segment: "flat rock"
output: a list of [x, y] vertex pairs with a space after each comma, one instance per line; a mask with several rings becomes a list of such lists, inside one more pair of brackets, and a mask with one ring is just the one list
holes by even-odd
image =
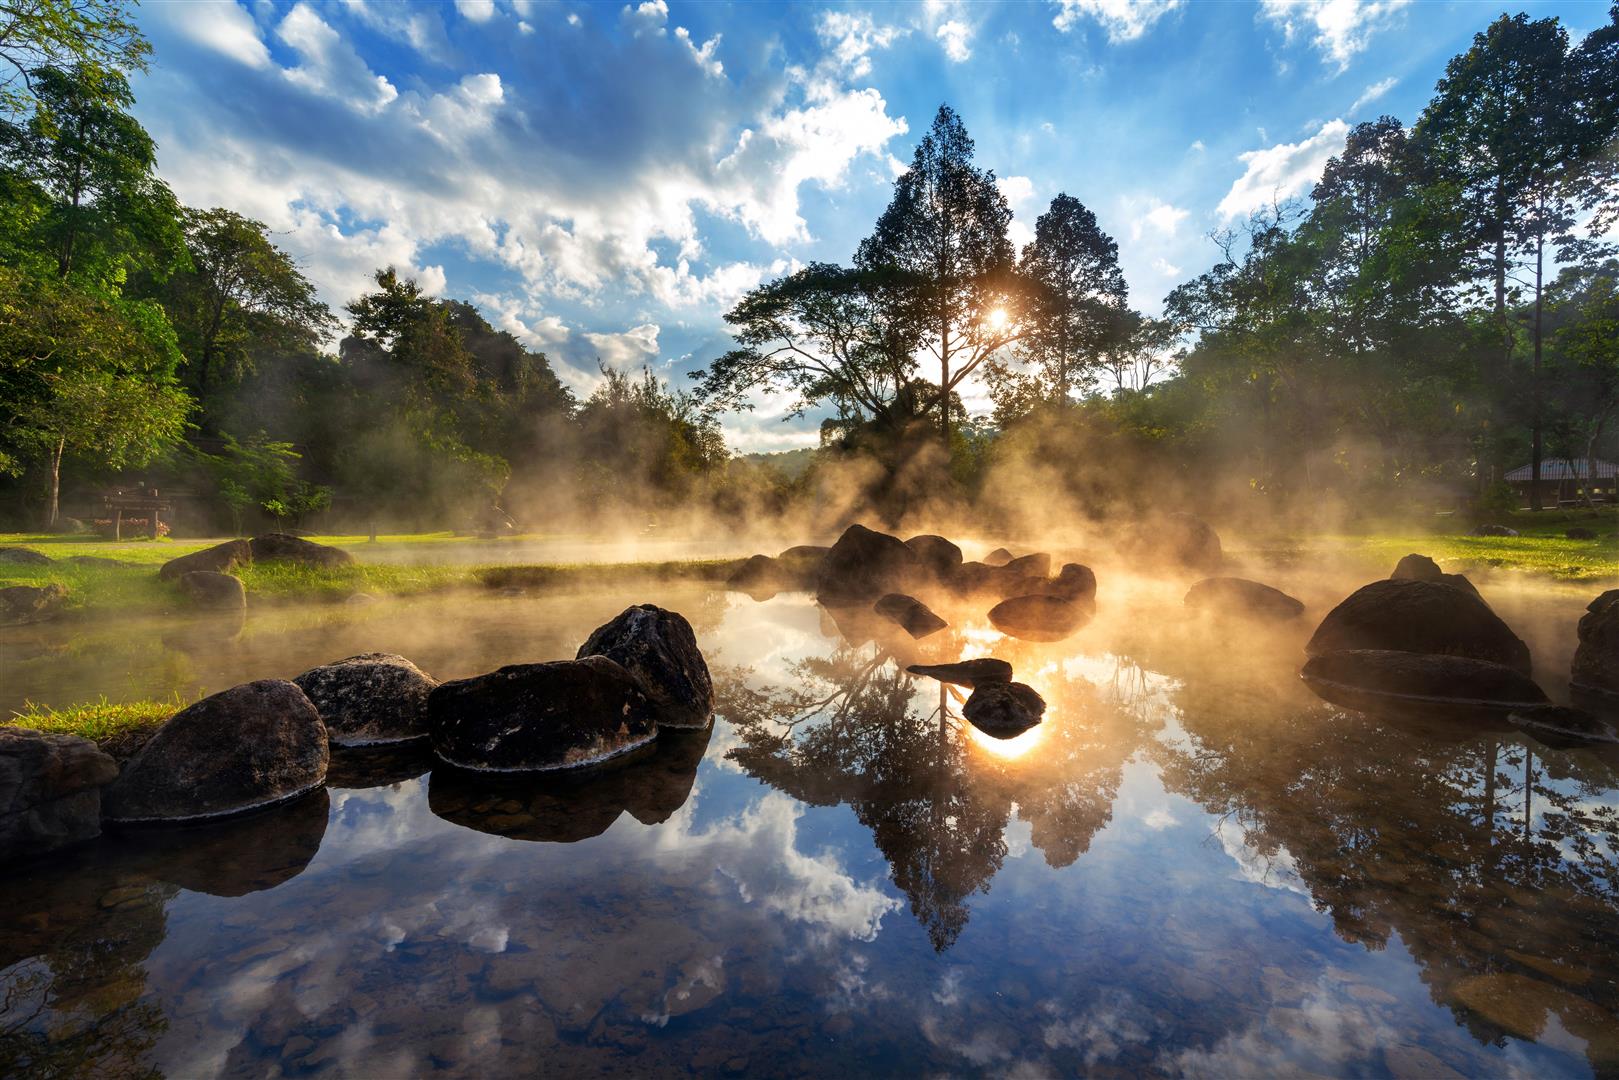
[[909, 587], [921, 569], [921, 564], [915, 553], [897, 538], [856, 524], [847, 529], [820, 563], [816, 575], [817, 596], [825, 604], [871, 603], [886, 593]]
[[203, 699], [177, 713], [145, 744], [107, 791], [103, 802], [107, 820], [123, 823], [183, 822], [235, 814], [285, 801], [319, 787], [325, 778], [329, 754], [327, 733], [318, 711], [297, 685], [283, 680], [263, 680], [243, 684]]
[[1012, 682], [1013, 670], [1011, 663], [995, 658], [976, 658], [970, 660], [934, 665], [911, 665], [906, 669], [909, 673], [935, 679], [939, 681], [971, 688], [983, 683], [994, 682]]
[[349, 657], [307, 670], [293, 680], [319, 712], [332, 743], [346, 747], [380, 746], [426, 739], [429, 733], [427, 701], [438, 682], [405, 657], [386, 653], [371, 653]]
[[210, 571], [191, 571], [180, 576], [178, 583], [181, 589], [197, 606], [221, 610], [245, 610], [247, 600], [245, 587], [240, 579], [232, 575]]
[[599, 764], [651, 744], [657, 733], [655, 710], [639, 678], [608, 657], [591, 655], [577, 660], [507, 666], [488, 674], [439, 684], [428, 697], [433, 749], [443, 762], [475, 772], [537, 772], [578, 768]]
[[250, 540], [235, 539], [167, 561], [159, 570], [159, 578], [165, 580], [176, 580], [188, 572], [206, 571], [225, 574], [239, 567], [251, 564], [254, 555]]
[[1356, 591], [1326, 615], [1305, 648], [1308, 655], [1347, 650], [1395, 650], [1415, 653], [1458, 656], [1504, 664], [1528, 676], [1531, 670], [1529, 648], [1479, 597], [1443, 583], [1393, 579], [1373, 582]]
[[1018, 682], [985, 682], [976, 686], [963, 707], [963, 714], [973, 725], [988, 734], [1000, 738], [1010, 738], [1027, 730], [1040, 722], [1046, 708], [1043, 698], [1031, 687]]
[[596, 629], [578, 650], [576, 660], [592, 655], [608, 657], [640, 680], [644, 693], [656, 710], [658, 726], [674, 729], [705, 729], [712, 721], [714, 698], [712, 678], [688, 620], [678, 613], [649, 604], [631, 606], [610, 622]]
[[963, 562], [963, 553], [958, 546], [944, 537], [931, 534], [922, 534], [903, 541], [916, 555], [923, 569], [937, 579], [944, 580], [953, 575]]
[[68, 588], [58, 583], [53, 582], [42, 586], [19, 585], [0, 588], [0, 625], [20, 625], [43, 621], [55, 617], [63, 607], [69, 595]]
[[9, 725], [0, 725], [0, 864], [19, 857], [41, 854], [99, 836], [101, 821], [101, 790], [118, 776], [117, 764], [90, 740], [62, 734], [44, 733]]
[[891, 621], [906, 631], [912, 638], [919, 639], [945, 629], [949, 624], [920, 601], [908, 595], [895, 593], [883, 596], [873, 607], [875, 613]]
[[1424, 654], [1394, 650], [1348, 650], [1313, 654], [1300, 675], [1315, 694], [1332, 703], [1360, 711], [1426, 719], [1457, 719], [1489, 714], [1504, 718], [1511, 712], [1548, 704], [1545, 694], [1526, 674], [1505, 665], [1461, 656]]
[[29, 548], [13, 546], [0, 546], [0, 564], [33, 565], [49, 565], [53, 560], [44, 554]]
[[1061, 640], [1070, 636], [1089, 622], [1093, 612], [1093, 605], [1045, 595], [1027, 595], [1004, 600], [989, 610], [988, 617], [997, 630], [1010, 636], [1032, 641], [1047, 642]]
[[355, 561], [350, 553], [338, 548], [320, 544], [287, 533], [271, 533], [255, 537], [249, 542], [253, 559], [259, 561], [288, 561], [306, 565], [332, 567], [351, 564]]
[[1200, 580], [1189, 589], [1183, 602], [1188, 610], [1211, 615], [1273, 621], [1289, 621], [1297, 618], [1304, 612], [1304, 604], [1295, 598], [1263, 583], [1236, 577], [1216, 577]]

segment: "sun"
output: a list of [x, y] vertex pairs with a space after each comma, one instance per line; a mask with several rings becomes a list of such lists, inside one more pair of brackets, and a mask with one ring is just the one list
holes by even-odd
[[1008, 321], [1008, 315], [1005, 309], [1001, 307], [996, 307], [989, 312], [986, 321], [991, 328], [997, 330], [1004, 328]]

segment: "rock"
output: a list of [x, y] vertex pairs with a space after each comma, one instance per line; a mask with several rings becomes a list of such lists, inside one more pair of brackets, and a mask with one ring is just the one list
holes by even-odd
[[65, 586], [53, 582], [42, 586], [31, 586], [19, 585], [0, 588], [0, 625], [19, 625], [42, 621], [54, 617], [66, 602], [69, 592]]
[[1405, 651], [1352, 649], [1314, 654], [1304, 667], [1300, 676], [1316, 694], [1329, 702], [1360, 711], [1424, 718], [1462, 718], [1487, 713], [1501, 715], [1548, 703], [1545, 694], [1526, 674], [1506, 665], [1461, 656], [1426, 654]]
[[1571, 684], [1578, 691], [1611, 697], [1615, 705], [1619, 705], [1619, 589], [1607, 591], [1591, 602], [1578, 624], [1579, 643], [1574, 656], [1571, 671]]
[[1306, 646], [1307, 655], [1346, 650], [1396, 650], [1415, 653], [1461, 656], [1504, 664], [1528, 676], [1531, 670], [1529, 648], [1478, 596], [1442, 583], [1391, 579], [1373, 582], [1356, 591], [1327, 614]]
[[711, 676], [690, 624], [681, 614], [649, 604], [628, 607], [610, 622], [596, 629], [577, 652], [576, 660], [591, 656], [605, 656], [639, 679], [645, 695], [657, 712], [657, 726], [675, 729], [705, 729], [712, 721], [714, 696]]
[[118, 837], [120, 850], [152, 868], [152, 872], [163, 881], [196, 892], [231, 898], [274, 888], [301, 874], [317, 853], [324, 838], [330, 816], [330, 796], [323, 786], [303, 797], [265, 813], [251, 814], [174, 829], [145, 829]]
[[1439, 566], [1430, 556], [1412, 553], [1401, 558], [1389, 578], [1395, 580], [1438, 581], [1445, 575]]
[[906, 631], [912, 638], [919, 639], [945, 629], [949, 624], [914, 597], [903, 594], [891, 593], [878, 600], [873, 609], [877, 614], [892, 621]]
[[1495, 524], [1480, 524], [1471, 530], [1471, 535], [1479, 537], [1516, 537], [1520, 535], [1518, 531], [1507, 527]]
[[1048, 642], [1066, 639], [1090, 621], [1093, 605], [1045, 595], [1029, 595], [1004, 600], [989, 611], [988, 616], [992, 624], [1003, 633], [1026, 640]]
[[1594, 540], [1598, 537], [1593, 530], [1582, 527], [1574, 527], [1565, 530], [1565, 538], [1571, 540], [1578, 540], [1583, 541]]
[[1014, 572], [1007, 567], [995, 567], [979, 562], [968, 562], [959, 567], [948, 583], [951, 591], [961, 596], [989, 596], [998, 600], [1019, 596], [1050, 593], [1055, 583], [1051, 579]]
[[1218, 568], [1224, 559], [1219, 535], [1205, 522], [1191, 514], [1176, 512], [1143, 524], [1135, 530], [1133, 546], [1149, 558], [1196, 570], [1213, 570]]
[[1216, 577], [1201, 580], [1190, 588], [1183, 601], [1185, 607], [1195, 612], [1220, 616], [1285, 621], [1298, 618], [1304, 612], [1304, 603], [1264, 583], [1233, 577]]
[[0, 725], [0, 862], [47, 852], [99, 836], [101, 819], [101, 789], [118, 777], [117, 764], [90, 740], [68, 735], [42, 733], [9, 725]]
[[969, 687], [990, 682], [1012, 682], [1013, 669], [1010, 663], [994, 658], [977, 658], [953, 663], [933, 665], [911, 665], [906, 670], [912, 674], [936, 679], [942, 682]]
[[1035, 690], [1025, 684], [1013, 682], [985, 682], [976, 686], [963, 707], [963, 713], [968, 720], [987, 734], [1002, 738], [1010, 738], [1027, 730], [1040, 722], [1046, 707], [1045, 702]]
[[178, 822], [225, 816], [285, 801], [319, 787], [325, 778], [329, 755], [327, 733], [318, 711], [298, 686], [283, 680], [263, 680], [243, 684], [203, 699], [177, 713], [145, 744], [107, 791], [104, 802], [106, 819], [121, 823]]
[[1056, 596], [1073, 601], [1091, 600], [1095, 598], [1097, 584], [1094, 572], [1087, 566], [1075, 563], [1066, 563], [1057, 576], [1040, 589], [1044, 595]]
[[208, 571], [192, 571], [180, 576], [178, 584], [182, 590], [196, 605], [212, 609], [231, 610], [246, 609], [246, 590], [240, 579], [232, 575]]
[[585, 767], [603, 762], [651, 744], [658, 731], [653, 707], [638, 678], [614, 661], [602, 656], [587, 656], [583, 659], [507, 666], [488, 674], [440, 684], [428, 697], [433, 750], [446, 763], [469, 770], [496, 772], [547, 771]]
[[351, 554], [341, 549], [316, 543], [287, 533], [271, 533], [255, 537], [250, 541], [251, 555], [254, 560], [267, 561], [288, 561], [327, 568], [352, 564], [354, 560]]
[[53, 561], [46, 555], [28, 548], [11, 546], [0, 546], [0, 564], [7, 563], [21, 565], [48, 565]]
[[1507, 719], [1547, 745], [1560, 749], [1619, 742], [1619, 737], [1611, 726], [1594, 716], [1579, 709], [1562, 706], [1545, 705], [1527, 707], [1509, 712]]
[[404, 743], [429, 737], [427, 703], [430, 692], [439, 683], [403, 656], [385, 653], [371, 653], [349, 657], [307, 670], [293, 680], [319, 712], [332, 743], [346, 748]]
[[1041, 552], [1027, 555], [1009, 560], [1003, 567], [1003, 571], [1009, 575], [1043, 578], [1050, 576], [1051, 556], [1047, 553]]
[[242, 566], [251, 564], [254, 554], [249, 540], [243, 539], [235, 539], [166, 562], [159, 570], [159, 578], [165, 580], [175, 580], [187, 573], [199, 571], [207, 571], [224, 574]]
[[818, 561], [823, 558], [831, 551], [830, 547], [813, 545], [797, 545], [781, 551], [778, 556], [779, 560], [790, 561]]
[[1012, 561], [1013, 557], [1010, 551], [1003, 547], [992, 551], [981, 560], [983, 564], [993, 567], [1003, 567]]
[[897, 538], [854, 524], [847, 529], [821, 562], [816, 575], [817, 596], [825, 603], [869, 603], [886, 593], [908, 587], [918, 574], [920, 564], [915, 553]]
[[749, 593], [759, 599], [767, 599], [786, 585], [786, 572], [777, 560], [762, 554], [756, 554], [743, 562], [726, 578], [726, 586], [731, 589]]
[[904, 542], [915, 554], [923, 569], [940, 581], [949, 579], [963, 563], [963, 551], [955, 544], [942, 536], [926, 534], [913, 537]]

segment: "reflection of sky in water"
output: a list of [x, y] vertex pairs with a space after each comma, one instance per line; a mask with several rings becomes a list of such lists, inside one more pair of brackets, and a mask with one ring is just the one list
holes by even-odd
[[[954, 698], [941, 724], [939, 684], [901, 678], [875, 647], [841, 643], [803, 596], [762, 602], [674, 589], [656, 599], [691, 612], [734, 712], [719, 721], [693, 777], [671, 758], [634, 764], [594, 801], [437, 788], [428, 775], [330, 792], [329, 823], [302, 839], [269, 817], [235, 844], [234, 862], [177, 868], [170, 855], [89, 854], [61, 872], [40, 871], [13, 889], [0, 976], [21, 1002], [0, 1013], [0, 1064], [116, 1070], [119, 1054], [171, 1074], [483, 1075], [530, 1071], [734, 1074], [1075, 1073], [1104, 1066], [1181, 1075], [1324, 1073], [1579, 1075], [1619, 1062], [1613, 1017], [1612, 766], [1586, 753], [1554, 753], [1514, 737], [1439, 744], [1324, 711], [1300, 695], [1288, 661], [1245, 658], [1242, 672], [1208, 671], [1170, 637], [1139, 642], [1129, 656], [1112, 641], [1017, 646], [974, 624], [947, 646], [967, 655], [1005, 654], [1051, 703], [1047, 722], [1016, 740], [991, 740], [962, 725]], [[595, 597], [584, 603], [492, 600], [485, 625], [439, 647], [440, 668], [490, 668], [545, 640], [574, 640], [623, 604]], [[375, 623], [321, 625], [316, 646], [284, 642], [302, 631], [291, 618], [237, 658], [285, 672], [314, 647], [339, 656]], [[829, 704], [785, 734], [800, 695]], [[54, 912], [54, 930], [34, 932], [36, 912]], [[569, 844], [500, 834], [587, 837]]]

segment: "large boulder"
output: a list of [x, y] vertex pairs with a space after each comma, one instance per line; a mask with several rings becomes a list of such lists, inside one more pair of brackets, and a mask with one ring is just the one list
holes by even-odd
[[655, 710], [637, 677], [608, 657], [591, 655], [582, 659], [507, 666], [488, 674], [440, 684], [428, 697], [433, 750], [444, 763], [472, 771], [507, 772], [541, 772], [586, 767], [613, 759], [650, 744], [658, 733]]
[[159, 570], [159, 577], [164, 580], [176, 580], [188, 572], [206, 571], [225, 574], [239, 567], [251, 564], [254, 556], [250, 541], [243, 539], [235, 539], [167, 561]]
[[790, 574], [779, 560], [762, 554], [756, 554], [745, 560], [728, 575], [726, 582], [728, 588], [746, 593], [760, 600], [768, 599], [782, 589], [790, 586]]
[[88, 739], [10, 726], [0, 726], [0, 862], [50, 851], [95, 837], [100, 834], [102, 788], [118, 776], [117, 764]]
[[1051, 564], [1051, 556], [1044, 552], [1037, 552], [1012, 559], [1004, 564], [1003, 571], [1008, 574], [1027, 577], [1044, 578], [1049, 576]]
[[1184, 597], [1183, 604], [1189, 611], [1217, 616], [1272, 621], [1286, 621], [1298, 618], [1304, 612], [1304, 604], [1292, 596], [1265, 584], [1237, 577], [1217, 577], [1204, 579], [1194, 584]]
[[52, 618], [57, 615], [67, 600], [69, 593], [65, 586], [53, 582], [42, 586], [31, 586], [19, 585], [0, 588], [0, 626], [29, 624]]
[[1478, 590], [1465, 575], [1446, 573], [1428, 556], [1413, 553], [1401, 558], [1390, 578], [1394, 580], [1407, 580], [1426, 581], [1447, 584], [1479, 596]]
[[1035, 690], [1025, 684], [1014, 682], [985, 682], [977, 685], [963, 707], [963, 713], [969, 722], [987, 734], [1000, 738], [1011, 738], [1039, 723], [1046, 708], [1045, 702]]
[[1592, 602], [1578, 624], [1579, 643], [1572, 663], [1571, 682], [1574, 688], [1582, 692], [1600, 695], [1619, 705], [1619, 588], [1604, 593]]
[[1424, 719], [1458, 719], [1495, 713], [1502, 718], [1515, 710], [1547, 705], [1546, 695], [1525, 673], [1505, 665], [1461, 656], [1426, 654], [1394, 650], [1344, 650], [1313, 654], [1300, 675], [1316, 694], [1329, 702], [1360, 711]]
[[1002, 567], [1013, 561], [1013, 555], [1008, 549], [1001, 547], [995, 549], [989, 553], [980, 561], [984, 564], [993, 567]]
[[1390, 579], [1369, 583], [1344, 600], [1325, 617], [1306, 646], [1308, 656], [1344, 650], [1395, 650], [1414, 653], [1460, 656], [1504, 664], [1528, 676], [1531, 669], [1529, 648], [1478, 596], [1439, 582]]
[[46, 555], [28, 548], [9, 546], [0, 546], [0, 564], [31, 565], [48, 565], [53, 561]]
[[897, 538], [856, 524], [846, 530], [823, 559], [816, 574], [817, 597], [825, 603], [870, 603], [886, 593], [909, 587], [918, 575], [921, 565], [914, 551]]
[[909, 595], [894, 593], [883, 596], [873, 607], [874, 612], [899, 626], [915, 639], [923, 638], [946, 628], [949, 624], [920, 601]]
[[206, 698], [178, 712], [144, 745], [106, 792], [103, 811], [107, 820], [122, 823], [174, 823], [225, 816], [282, 802], [318, 788], [324, 780], [329, 759], [328, 734], [317, 710], [299, 687], [285, 680], [263, 680], [243, 684]]
[[250, 542], [252, 558], [257, 561], [285, 561], [327, 568], [351, 564], [355, 561], [350, 553], [341, 549], [317, 543], [285, 533], [273, 533], [254, 537]]
[[178, 583], [182, 591], [198, 606], [217, 610], [243, 610], [246, 606], [246, 590], [240, 579], [232, 575], [207, 571], [193, 571], [180, 576]]
[[409, 742], [429, 737], [427, 701], [438, 682], [403, 656], [385, 653], [372, 653], [353, 656], [307, 670], [293, 680], [315, 707], [324, 722], [331, 742], [344, 747], [376, 746]]
[[923, 569], [935, 578], [941, 580], [949, 579], [963, 563], [963, 553], [958, 546], [944, 537], [930, 534], [914, 536], [904, 542], [915, 554]]
[[997, 600], [1018, 596], [1052, 593], [1053, 581], [1043, 576], [1033, 576], [1015, 571], [1007, 566], [993, 566], [980, 562], [964, 562], [948, 580], [949, 590], [961, 597], [991, 597]]
[[1059, 597], [1071, 601], [1089, 601], [1095, 598], [1097, 584], [1094, 572], [1087, 566], [1075, 563], [1066, 563], [1057, 576], [1042, 583], [1036, 591], [1044, 595]]
[[630, 606], [611, 621], [596, 629], [579, 649], [575, 657], [606, 656], [639, 679], [646, 696], [656, 710], [658, 726], [674, 729], [698, 729], [708, 727], [713, 717], [714, 692], [711, 676], [690, 624], [681, 614], [649, 604]]
[[909, 673], [956, 685], [972, 687], [989, 682], [1012, 682], [1013, 669], [1010, 663], [996, 658], [976, 658], [970, 660], [934, 665], [911, 665], [906, 669]]
[[825, 557], [831, 550], [828, 546], [812, 545], [795, 545], [779, 553], [778, 558], [785, 561], [810, 562], [817, 562]]
[[1070, 601], [1057, 597], [1042, 595], [1027, 595], [1004, 600], [989, 611], [988, 617], [997, 630], [1010, 636], [1037, 642], [1050, 642], [1067, 638], [1089, 622], [1093, 612], [1093, 605], [1084, 601]]

